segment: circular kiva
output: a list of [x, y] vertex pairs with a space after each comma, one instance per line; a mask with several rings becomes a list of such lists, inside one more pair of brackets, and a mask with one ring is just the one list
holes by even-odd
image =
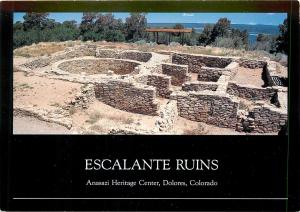
[[114, 74], [121, 75], [129, 74], [134, 71], [136, 67], [140, 65], [140, 63], [125, 60], [115, 59], [81, 59], [79, 60], [71, 60], [65, 61], [58, 65], [58, 68], [64, 71], [75, 74], [80, 74], [84, 71], [87, 75], [102, 74], [106, 74], [110, 71], [114, 72]]

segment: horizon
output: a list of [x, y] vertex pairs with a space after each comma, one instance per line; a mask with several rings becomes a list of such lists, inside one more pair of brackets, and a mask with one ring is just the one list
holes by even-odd
[[[152, 24], [164, 23], [175, 24], [179, 23], [186, 24], [190, 23], [197, 24], [213, 24], [217, 22], [219, 18], [228, 18], [231, 22], [231, 24], [258, 25], [278, 26], [278, 25], [283, 23], [284, 19], [287, 18], [287, 13], [146, 13], [147, 23]], [[80, 24], [83, 13], [62, 13], [49, 13], [48, 18], [53, 19], [58, 22], [62, 23], [63, 21], [67, 21], [74, 20]], [[25, 15], [25, 12], [14, 12], [14, 24], [18, 21], [24, 22], [23, 16]], [[115, 18], [120, 19], [124, 22], [129, 15], [130, 17], [130, 13], [121, 13], [123, 12], [114, 13], [112, 12]], [[203, 21], [197, 21], [201, 19]]]

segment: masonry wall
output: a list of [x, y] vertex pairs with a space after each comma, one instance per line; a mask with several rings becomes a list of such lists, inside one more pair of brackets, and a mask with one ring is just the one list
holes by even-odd
[[51, 63], [51, 60], [48, 58], [46, 58], [42, 57], [44, 58], [39, 58], [30, 62], [26, 63], [21, 66], [23, 66], [27, 68], [32, 69], [41, 68], [47, 66]]
[[277, 91], [275, 89], [271, 88], [260, 88], [241, 85], [231, 82], [229, 82], [227, 88], [227, 93], [228, 93], [232, 95], [238, 96], [242, 98], [254, 101], [262, 100], [266, 100], [269, 101], [273, 98]]
[[41, 68], [49, 65], [60, 60], [72, 59], [72, 58], [88, 56], [95, 56], [96, 54], [96, 46], [91, 44], [85, 44], [87, 45], [82, 45], [73, 47], [66, 50], [67, 51], [59, 52], [50, 57], [44, 58], [40, 58], [28, 63], [24, 64], [25, 67], [30, 69]]
[[152, 74], [147, 76], [147, 85], [148, 85], [152, 86], [156, 88], [157, 94], [158, 95], [165, 98], [169, 98], [170, 92], [171, 94], [170, 88], [171, 82], [171, 78], [172, 77], [161, 74]]
[[171, 82], [172, 85], [180, 86], [185, 82], [190, 80], [190, 77], [188, 73], [188, 66], [186, 65], [180, 65], [165, 63], [163, 63], [162, 66], [162, 73], [167, 75], [171, 76], [172, 79]]
[[182, 92], [176, 95], [177, 100], [177, 104], [178, 110], [180, 116], [188, 119], [194, 121], [199, 121], [218, 126], [220, 127], [231, 128], [235, 129], [236, 125], [237, 112], [239, 105], [238, 101], [232, 99], [226, 95], [220, 95], [215, 92]]
[[185, 54], [175, 53], [173, 54], [172, 55], [172, 63], [177, 64], [188, 65], [189, 71], [190, 72], [197, 73], [199, 72], [201, 67], [203, 66], [212, 67], [224, 68], [234, 59], [226, 57], [211, 56], [197, 55]]
[[218, 87], [218, 84], [213, 82], [188, 82], [183, 84], [182, 89], [184, 91], [200, 91], [207, 90], [216, 91]]
[[201, 67], [200, 71], [198, 73], [198, 81], [208, 81], [217, 82], [220, 77], [221, 76], [223, 71], [224, 71], [224, 69], [218, 68], [202, 67]]
[[109, 80], [111, 81], [100, 82], [95, 84], [95, 95], [97, 99], [113, 107], [130, 112], [148, 115], [158, 115], [158, 103], [155, 98], [156, 96], [156, 92], [154, 87], [120, 80]]
[[135, 60], [142, 62], [147, 62], [151, 59], [152, 55], [152, 54], [148, 52], [132, 51], [125, 51], [121, 52], [118, 56], [118, 58], [122, 59], [126, 59]]
[[271, 61], [270, 63], [269, 61], [265, 67], [265, 71], [268, 85], [273, 86], [286, 86], [288, 85], [288, 81], [287, 77], [283, 77], [278, 75], [276, 71], [277, 67], [276, 63]]
[[156, 126], [157, 126], [159, 131], [169, 131], [173, 128], [177, 118], [178, 117], [177, 104], [175, 100], [170, 100], [160, 112], [160, 116], [156, 122]]
[[258, 68], [264, 68], [267, 63], [267, 62], [260, 60], [254, 60], [244, 59], [240, 59], [238, 62], [240, 66], [247, 68], [253, 69]]
[[266, 133], [279, 132], [283, 126], [286, 126], [288, 117], [286, 111], [281, 110], [277, 108], [271, 107], [270, 107], [266, 105], [262, 106], [257, 106], [252, 109], [249, 113], [249, 117], [250, 117], [254, 119], [253, 124], [253, 131], [251, 132], [262, 133]]
[[97, 48], [96, 53], [96, 57], [103, 58], [116, 58], [118, 56], [119, 52], [113, 49], [101, 49]]
[[121, 75], [133, 73], [132, 72], [136, 69], [134, 68], [141, 64], [131, 61], [122, 60], [114, 59], [76, 59], [72, 60], [69, 60], [62, 63], [58, 65], [58, 68], [71, 73], [79, 74], [82, 72], [84, 72], [88, 74], [104, 74], [109, 72], [107, 71], [112, 71], [116, 74]]
[[148, 52], [142, 52], [133, 50], [121, 51], [110, 49], [97, 49], [96, 53], [96, 57], [103, 58], [108, 58], [125, 59], [134, 60], [142, 62], [147, 62], [151, 59], [152, 55], [152, 53]]
[[81, 45], [77, 46], [67, 49], [64, 53], [60, 53], [53, 55], [52, 59], [51, 57], [52, 62], [55, 62], [60, 60], [69, 59], [80, 57], [89, 56], [95, 56], [96, 54], [96, 45], [90, 44], [84, 44], [86, 45]]
[[231, 62], [230, 64], [225, 67], [225, 71], [222, 73], [227, 75], [231, 77], [229, 78], [231, 79], [235, 77], [237, 73], [239, 68], [239, 64], [236, 62]]

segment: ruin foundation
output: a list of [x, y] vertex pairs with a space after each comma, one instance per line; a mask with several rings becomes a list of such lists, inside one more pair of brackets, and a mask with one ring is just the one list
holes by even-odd
[[[38, 58], [30, 62], [20, 65], [19, 69], [28, 73], [34, 73], [38, 75], [46, 75], [51, 78], [77, 82], [88, 85], [89, 91], [89, 97], [118, 109], [130, 112], [152, 116], [158, 116], [157, 128], [149, 131], [153, 133], [171, 131], [178, 116], [193, 121], [202, 122], [224, 128], [228, 128], [247, 133], [277, 133], [287, 125], [287, 70], [278, 72], [279, 64], [269, 60], [251, 60], [243, 58], [176, 53], [164, 54], [126, 50], [104, 49], [91, 44], [76, 46], [50, 56]], [[248, 71], [260, 69], [265, 86], [260, 87], [256, 85], [237, 82], [233, 80], [241, 67]], [[165, 61], [154, 61], [161, 56], [167, 57]], [[161, 99], [165, 99], [168, 103], [161, 108]], [[115, 129], [111, 131], [116, 133], [125, 131]], [[46, 67], [51, 67], [45, 71], [38, 71]], [[146, 132], [141, 129], [141, 133]]]

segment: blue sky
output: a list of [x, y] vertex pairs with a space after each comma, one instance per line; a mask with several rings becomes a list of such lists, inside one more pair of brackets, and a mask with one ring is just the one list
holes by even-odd
[[[287, 17], [287, 13], [147, 13], [147, 19], [148, 23], [215, 23], [219, 18], [226, 17], [230, 20], [232, 24], [249, 24], [256, 25], [254, 24], [277, 25], [283, 23], [283, 20]], [[50, 13], [49, 18], [55, 19], [56, 21], [61, 22], [68, 20], [76, 20], [78, 24], [81, 22], [82, 13]], [[14, 22], [19, 21], [23, 21], [23, 17], [25, 13], [14, 13]], [[112, 13], [116, 18], [120, 18], [123, 20], [130, 15], [127, 13]]]

